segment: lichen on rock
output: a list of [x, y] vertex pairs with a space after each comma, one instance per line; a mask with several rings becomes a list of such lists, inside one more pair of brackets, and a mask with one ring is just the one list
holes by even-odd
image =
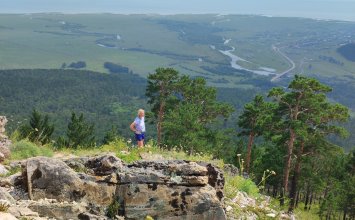
[[0, 181], [5, 186], [11, 185], [12, 195], [16, 195], [22, 192], [28, 193], [28, 200], [23, 200], [18, 196], [20, 207], [27, 207], [39, 214], [38, 216], [59, 219], [108, 219], [107, 215], [124, 217], [128, 219], [143, 219], [150, 215], [154, 219], [184, 219], [221, 220], [226, 219], [222, 203], [223, 193], [219, 193], [223, 188], [224, 180], [221, 171], [209, 163], [199, 163], [181, 160], [138, 161], [131, 164], [126, 164], [112, 154], [100, 155], [102, 156], [71, 158], [63, 161], [58, 159], [43, 157], [30, 158], [22, 162], [22, 174], [14, 176], [11, 180], [4, 179]]

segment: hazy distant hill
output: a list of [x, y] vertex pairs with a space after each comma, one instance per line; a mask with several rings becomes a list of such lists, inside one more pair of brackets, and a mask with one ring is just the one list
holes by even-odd
[[337, 49], [338, 52], [345, 58], [350, 61], [355, 62], [355, 43], [352, 43], [344, 45]]

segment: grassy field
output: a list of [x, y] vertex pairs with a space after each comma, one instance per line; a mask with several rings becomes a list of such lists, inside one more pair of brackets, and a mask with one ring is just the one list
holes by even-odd
[[[248, 61], [237, 63], [246, 68], [259, 71], [261, 67], [271, 68], [281, 73], [290, 67], [290, 63], [274, 51], [271, 46], [275, 45], [296, 63], [295, 73], [318, 73], [324, 76], [336, 76], [341, 78], [345, 75], [355, 75], [355, 62], [347, 61], [335, 51], [340, 45], [355, 40], [355, 23], [350, 23], [292, 18], [270, 18], [258, 16], [245, 16], [227, 15], [223, 16], [209, 15], [177, 15], [173, 16], [141, 15], [89, 14], [37, 14], [11, 15], [1, 14], [0, 19], [0, 69], [37, 68], [60, 68], [63, 63], [68, 64], [79, 61], [86, 61], [86, 69], [101, 72], [108, 72], [102, 65], [106, 62], [112, 62], [127, 67], [132, 71], [142, 76], [154, 71], [156, 67], [163, 66], [173, 67], [189, 75], [206, 77], [211, 85], [222, 87], [249, 87], [241, 82], [242, 79], [259, 76], [250, 76], [251, 73], [241, 73], [230, 67], [230, 58], [222, 54], [219, 50], [228, 50], [232, 47], [237, 49], [232, 53]], [[338, 65], [319, 59], [320, 56], [333, 57], [344, 65]]]

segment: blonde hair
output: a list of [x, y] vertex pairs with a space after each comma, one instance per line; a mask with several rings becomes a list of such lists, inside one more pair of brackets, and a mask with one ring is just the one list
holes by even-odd
[[144, 109], [139, 109], [137, 114], [139, 117], [140, 113], [144, 113], [145, 112]]

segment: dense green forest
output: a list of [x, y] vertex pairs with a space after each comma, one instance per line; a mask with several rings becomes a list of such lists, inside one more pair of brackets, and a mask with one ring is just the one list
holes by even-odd
[[57, 136], [62, 135], [65, 131], [67, 124], [73, 112], [78, 114], [83, 113], [86, 118], [95, 125], [96, 134], [100, 142], [106, 132], [110, 130], [113, 125], [117, 127], [121, 135], [128, 137], [131, 135], [127, 128], [136, 115], [136, 109], [146, 106], [146, 101], [144, 94], [146, 84], [146, 80], [136, 75], [130, 74], [103, 74], [89, 71], [69, 70], [39, 70], [12, 70], [0, 71], [0, 115], [6, 115], [9, 119], [8, 129], [10, 133], [28, 120], [33, 109], [48, 114], [50, 119], [54, 122], [56, 128], [53, 135]]

